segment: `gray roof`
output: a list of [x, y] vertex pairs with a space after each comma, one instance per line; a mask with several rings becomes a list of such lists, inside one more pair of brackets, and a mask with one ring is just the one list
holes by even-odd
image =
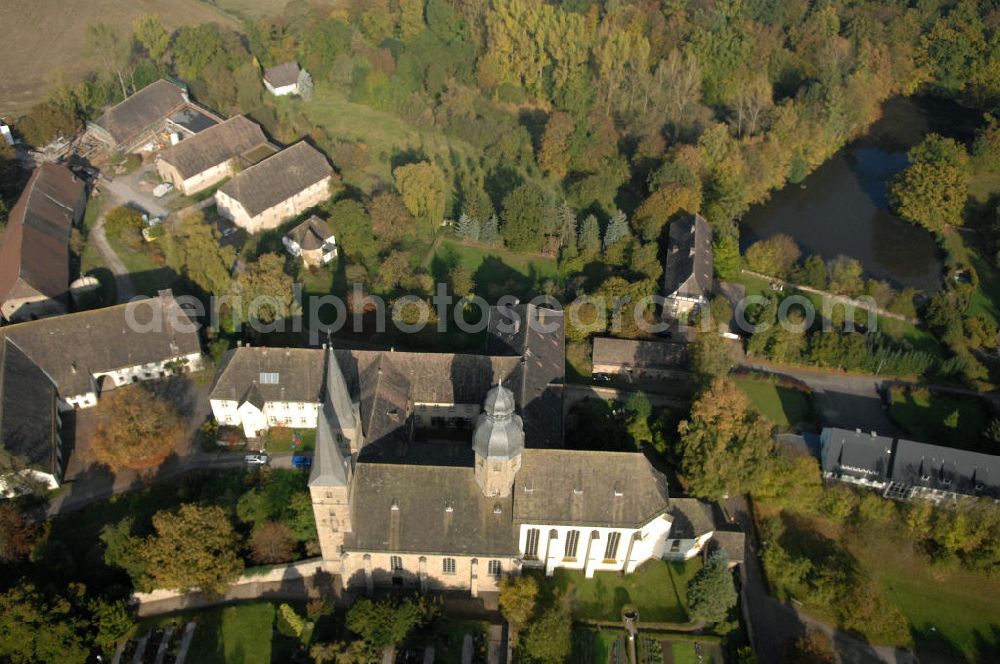
[[333, 233], [330, 228], [328, 222], [312, 214], [309, 218], [296, 226], [287, 233], [287, 237], [293, 241], [303, 250], [308, 251], [321, 249], [329, 238], [333, 237]]
[[219, 189], [223, 193], [241, 203], [251, 218], [283, 202], [318, 182], [333, 175], [333, 169], [321, 153], [304, 141], [300, 141], [237, 174]]
[[275, 88], [293, 85], [297, 83], [300, 71], [299, 65], [294, 61], [268, 68], [264, 73], [264, 78]]
[[356, 429], [355, 411], [339, 365], [332, 350], [326, 352], [326, 378], [323, 404], [318, 420], [316, 446], [309, 481], [310, 486], [326, 486], [347, 487], [351, 475], [350, 462], [350, 449], [336, 438], [338, 433], [353, 437]]
[[712, 289], [713, 266], [712, 241], [712, 230], [706, 220], [696, 214], [673, 222], [669, 223], [669, 241], [664, 273], [664, 291], [666, 296], [675, 295], [687, 298], [707, 298]]
[[[242, 402], [249, 399], [254, 389], [262, 402], [272, 401], [318, 403], [322, 400], [325, 371], [325, 358], [323, 349], [305, 349], [252, 347], [246, 346], [230, 350], [223, 359], [210, 394], [210, 399]], [[276, 374], [276, 382], [270, 382], [261, 377], [266, 374]]]
[[396, 443], [409, 441], [408, 417], [416, 403], [482, 404], [490, 388], [501, 378], [506, 384], [518, 365], [518, 358], [458, 354], [336, 350], [335, 355], [342, 370], [348, 393], [359, 405], [362, 429], [366, 442], [365, 453], [373, 455], [390, 454]]
[[884, 481], [888, 479], [893, 443], [892, 438], [864, 432], [833, 428], [825, 428], [821, 435], [821, 466], [824, 472], [847, 475], [861, 479]]
[[[0, 339], [9, 338], [52, 379], [62, 397], [71, 397], [90, 392], [94, 389], [92, 375], [127, 367], [160, 362], [177, 357], [200, 353], [200, 342], [195, 326], [167, 290], [158, 297], [139, 300], [126, 304], [58, 316], [0, 328]], [[156, 321], [163, 321], [163, 326], [156, 325]]]
[[563, 443], [563, 390], [565, 367], [564, 312], [529, 304], [520, 304], [505, 310], [497, 306], [491, 307], [486, 348], [488, 354], [496, 356], [518, 356], [520, 360], [509, 385], [514, 392], [524, 421], [526, 438], [528, 447], [561, 447]]
[[974, 496], [987, 496], [1000, 499], [1000, 457], [981, 453], [900, 439], [897, 443], [892, 463], [891, 478], [894, 482]]
[[352, 488], [353, 533], [349, 536], [347, 547], [353, 550], [433, 553], [467, 555], [516, 555], [517, 551], [512, 521], [510, 499], [493, 499], [485, 497], [475, 479], [473, 468], [423, 465], [368, 463], [358, 463]]
[[485, 412], [479, 415], [474, 429], [472, 446], [475, 453], [483, 458], [509, 460], [522, 453], [524, 449], [524, 433], [522, 419], [514, 413], [515, 405], [513, 392], [499, 384], [488, 392], [484, 406]]
[[82, 214], [86, 190], [84, 183], [63, 166], [52, 163], [43, 163], [32, 175], [9, 216], [7, 225], [0, 239], [0, 300], [39, 293], [54, 299], [65, 299], [69, 283], [69, 235], [78, 213]]
[[687, 344], [670, 342], [617, 339], [599, 337], [594, 339], [592, 360], [595, 365], [607, 364], [629, 366], [640, 368], [676, 368], [686, 366], [688, 359]]
[[152, 83], [116, 105], [106, 110], [96, 123], [107, 131], [118, 144], [127, 143], [157, 122], [163, 120], [179, 107], [187, 102], [186, 90], [164, 79]]
[[669, 508], [669, 513], [672, 523], [669, 535], [672, 538], [693, 539], [716, 529], [712, 504], [692, 498], [671, 498]]
[[0, 473], [12, 470], [33, 469], [48, 473], [55, 473], [57, 466], [56, 447], [58, 443], [58, 417], [56, 409], [56, 389], [52, 382], [38, 366], [9, 338], [0, 338]]
[[526, 449], [523, 454], [521, 468], [517, 475], [513, 491], [515, 520], [522, 523], [571, 524], [606, 526], [636, 527], [667, 511], [669, 504], [666, 478], [640, 453], [545, 449]]
[[716, 546], [724, 552], [728, 560], [732, 563], [744, 564], [745, 559], [746, 543], [746, 538], [745, 533], [738, 531], [716, 531], [713, 536], [712, 539]]
[[237, 115], [220, 124], [211, 127], [162, 151], [158, 157], [175, 167], [182, 177], [186, 179], [238, 157], [268, 142], [259, 125], [241, 115]]

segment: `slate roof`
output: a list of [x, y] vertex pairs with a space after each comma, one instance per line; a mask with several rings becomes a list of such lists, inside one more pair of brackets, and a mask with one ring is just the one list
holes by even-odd
[[891, 478], [893, 482], [973, 496], [987, 496], [1000, 499], [1000, 457], [986, 454], [900, 439], [897, 443], [892, 463]]
[[149, 127], [167, 117], [179, 107], [187, 102], [186, 90], [164, 79], [159, 79], [106, 111], [95, 123], [107, 131], [118, 144], [128, 143]]
[[281, 203], [320, 181], [333, 175], [333, 169], [321, 153], [304, 141], [300, 141], [237, 174], [219, 189], [224, 194], [241, 203], [251, 218]]
[[674, 295], [695, 299], [708, 296], [712, 289], [713, 265], [712, 242], [712, 230], [704, 218], [697, 214], [669, 223], [668, 253], [665, 261], [664, 278], [664, 291], [667, 296]]
[[333, 237], [333, 233], [330, 228], [328, 223], [315, 215], [311, 215], [310, 217], [287, 233], [287, 237], [296, 243], [303, 250], [308, 251], [321, 249], [324, 245], [327, 239]]
[[432, 553], [466, 555], [517, 555], [512, 519], [510, 499], [491, 499], [484, 496], [476, 481], [472, 467], [456, 467], [400, 464], [358, 463], [352, 487], [353, 531], [345, 546], [352, 550]]
[[[244, 402], [254, 388], [257, 392], [257, 399], [263, 402], [273, 401], [317, 403], [322, 400], [325, 372], [324, 350], [317, 349], [250, 347], [246, 346], [230, 350], [224, 357], [210, 393], [210, 399]], [[277, 374], [277, 383], [265, 383], [261, 374]]]
[[341, 368], [348, 391], [359, 404], [361, 421], [368, 455], [386, 453], [380, 446], [392, 449], [392, 443], [410, 439], [406, 420], [415, 403], [482, 404], [490, 388], [502, 379], [506, 384], [520, 362], [517, 358], [463, 354], [336, 350], [334, 354]]
[[514, 520], [520, 523], [570, 524], [633, 527], [643, 524], [668, 510], [669, 504], [666, 478], [652, 467], [648, 460], [640, 453], [546, 449], [525, 449], [514, 487]]
[[69, 282], [69, 239], [75, 212], [86, 192], [84, 183], [63, 166], [52, 163], [44, 163], [33, 173], [20, 197], [10, 212], [7, 225], [0, 239], [0, 301], [36, 292], [55, 299], [66, 298]]
[[685, 367], [688, 361], [687, 344], [668, 342], [619, 339], [598, 337], [594, 339], [592, 360], [594, 365], [613, 365], [630, 366], [638, 368], [650, 368], [663, 369]]
[[562, 416], [565, 352], [564, 319], [563, 312], [530, 304], [519, 304], [506, 310], [496, 306], [491, 306], [486, 348], [486, 354], [497, 356], [518, 356], [520, 360], [509, 385], [515, 393], [525, 425], [526, 442], [529, 447], [561, 447], [563, 443], [563, 425]]
[[56, 390], [52, 382], [38, 366], [9, 338], [0, 338], [0, 472], [30, 468], [52, 474], [57, 470], [58, 418], [56, 407]]
[[734, 563], [741, 564], [745, 563], [746, 539], [745, 533], [738, 531], [724, 531], [715, 531], [712, 540], [716, 546], [724, 552], [729, 562]]
[[273, 87], [278, 88], [287, 86], [297, 84], [300, 71], [299, 65], [294, 61], [268, 68], [264, 73], [264, 77]]
[[692, 498], [671, 498], [669, 508], [669, 515], [672, 521], [669, 538], [692, 539], [715, 530], [715, 521], [711, 504]]
[[824, 472], [847, 475], [863, 479], [884, 481], [888, 479], [893, 446], [892, 438], [871, 433], [834, 428], [825, 428], [821, 435], [821, 466]]
[[239, 157], [245, 153], [267, 143], [267, 139], [259, 126], [255, 123], [241, 115], [237, 115], [217, 125], [213, 126], [162, 151], [159, 158], [174, 166], [185, 180], [211, 168]]
[[[166, 359], [200, 353], [200, 342], [194, 325], [167, 290], [160, 297], [140, 300], [127, 304], [62, 315], [0, 328], [0, 339], [10, 339], [50, 377], [63, 397], [71, 397], [90, 392], [94, 389], [92, 375], [127, 367], [160, 362]], [[156, 319], [164, 321], [162, 328], [154, 325]], [[176, 327], [170, 324], [172, 320], [177, 321]]]

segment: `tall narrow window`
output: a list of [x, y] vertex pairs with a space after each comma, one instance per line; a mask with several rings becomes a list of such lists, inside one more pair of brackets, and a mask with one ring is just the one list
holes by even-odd
[[616, 532], [609, 533], [609, 534], [604, 557], [605, 560], [611, 561], [616, 559], [620, 540], [620, 533]]
[[501, 575], [501, 564], [500, 560], [490, 560], [488, 563], [488, 572], [491, 576], [498, 577]]
[[390, 559], [390, 564], [392, 572], [396, 573], [403, 571], [403, 565], [402, 560], [400, 556], [393, 555]]
[[446, 575], [454, 575], [456, 572], [456, 562], [454, 558], [444, 558], [442, 562], [443, 572]]
[[539, 528], [530, 528], [527, 532], [525, 551], [525, 558], [535, 560], [538, 558], [538, 548], [540, 533]]
[[578, 543], [580, 534], [578, 530], [572, 530], [567, 533], [564, 556], [567, 559], [575, 559], [577, 555]]

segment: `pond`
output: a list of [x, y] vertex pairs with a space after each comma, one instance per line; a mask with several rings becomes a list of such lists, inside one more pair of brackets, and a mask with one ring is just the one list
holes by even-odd
[[975, 124], [975, 114], [952, 103], [933, 98], [894, 98], [884, 104], [882, 118], [871, 127], [868, 134], [848, 145], [799, 184], [790, 184], [773, 195], [770, 200], [751, 209], [741, 221], [741, 248], [745, 250], [752, 243], [779, 233], [790, 235], [797, 241], [804, 255], [817, 254], [828, 260], [842, 254], [858, 259], [865, 268], [866, 276], [887, 281], [897, 288], [912, 287], [927, 291], [938, 290], [942, 276], [942, 261], [934, 237], [929, 233], [900, 219], [889, 210], [886, 186], [888, 181], [907, 164], [906, 151], [931, 131], [967, 141]]

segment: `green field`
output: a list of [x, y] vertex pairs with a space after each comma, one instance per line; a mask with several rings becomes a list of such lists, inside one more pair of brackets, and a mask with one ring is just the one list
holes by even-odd
[[490, 300], [507, 293], [524, 296], [537, 294], [543, 280], [559, 278], [556, 260], [535, 254], [522, 254], [484, 245], [470, 245], [448, 239], [443, 241], [431, 262], [431, 271], [436, 281], [447, 281], [448, 270], [459, 264], [468, 268], [473, 274], [477, 294]]
[[[889, 412], [893, 420], [915, 440], [954, 447], [996, 453], [995, 444], [985, 441], [983, 434], [993, 417], [988, 403], [979, 397], [936, 393], [926, 389], [914, 389], [894, 387], [890, 391], [891, 403]], [[957, 412], [958, 420], [953, 427], [947, 420], [954, 417]]]
[[280, 98], [276, 100], [280, 113], [302, 112], [316, 126], [323, 128], [332, 138], [365, 142], [372, 160], [363, 172], [348, 171], [341, 173], [347, 183], [369, 191], [380, 182], [392, 182], [391, 164], [393, 159], [403, 153], [421, 154], [432, 161], [436, 156], [449, 163], [452, 152], [464, 158], [478, 158], [478, 153], [468, 143], [433, 130], [423, 130], [408, 123], [399, 116], [349, 101], [344, 92], [325, 82], [317, 81], [313, 99], [306, 103], [298, 99]]
[[812, 416], [812, 408], [810, 395], [804, 391], [777, 384], [774, 380], [762, 378], [747, 377], [735, 379], [735, 383], [747, 396], [754, 407], [763, 415], [783, 430], [811, 421]]
[[688, 582], [701, 568], [701, 559], [695, 558], [684, 562], [668, 562], [660, 560], [650, 560], [637, 569], [635, 573], [625, 576], [612, 572], [596, 572], [592, 579], [585, 579], [582, 571], [557, 569], [552, 578], [539, 577], [541, 582], [570, 596], [574, 617], [580, 619], [620, 621], [622, 606], [630, 603], [636, 605], [644, 622], [684, 623], [688, 621], [686, 591]]
[[196, 616], [197, 625], [187, 661], [193, 664], [215, 662], [225, 662], [229, 664], [267, 664], [271, 662], [274, 619], [276, 608], [274, 604], [263, 602], [256, 602], [202, 612]]

